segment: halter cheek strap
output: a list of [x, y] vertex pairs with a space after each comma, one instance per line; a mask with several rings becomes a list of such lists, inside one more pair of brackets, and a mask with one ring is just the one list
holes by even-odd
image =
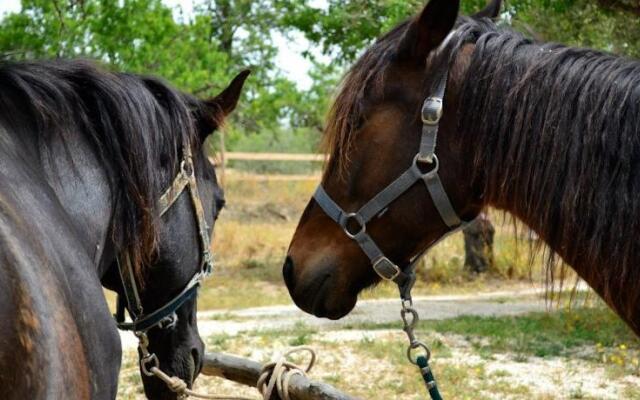
[[184, 190], [188, 189], [195, 214], [200, 242], [203, 266], [204, 271], [208, 274], [212, 273], [213, 265], [213, 256], [209, 247], [210, 243], [209, 228], [206, 219], [196, 180], [192, 154], [189, 147], [185, 146], [185, 158], [181, 164], [180, 172], [175, 179], [172, 185], [161, 197], [159, 201], [160, 213], [161, 217], [165, 215], [177, 200]]
[[[185, 190], [189, 192], [196, 219], [200, 244], [202, 264], [200, 268], [179, 294], [174, 297], [158, 309], [149, 314], [144, 313], [137, 286], [129, 253], [124, 253], [117, 258], [119, 271], [124, 291], [124, 298], [118, 296], [117, 312], [115, 316], [119, 329], [137, 332], [144, 332], [154, 327], [168, 328], [177, 322], [176, 310], [195, 296], [202, 280], [212, 273], [213, 265], [213, 257], [209, 248], [210, 240], [204, 211], [200, 197], [195, 176], [192, 156], [189, 145], [184, 145], [184, 158], [181, 164], [180, 171], [174, 180], [171, 186], [159, 199], [160, 216], [165, 215]], [[132, 322], [125, 323], [125, 308], [128, 309]]]
[[[454, 209], [438, 174], [440, 166], [439, 161], [435, 153], [439, 125], [443, 110], [443, 99], [446, 88], [447, 74], [445, 73], [439, 80], [434, 94], [426, 99], [422, 108], [422, 128], [420, 148], [413, 161], [411, 167], [356, 212], [346, 212], [333, 200], [320, 184], [314, 195], [315, 201], [331, 219], [338, 223], [348, 237], [357, 243], [370, 260], [374, 271], [383, 279], [393, 281], [398, 285], [403, 300], [411, 300], [410, 292], [415, 280], [415, 266], [426, 250], [417, 256], [404, 271], [389, 259], [380, 249], [368, 233], [366, 227], [371, 220], [385, 212], [392, 203], [419, 181], [423, 182], [443, 222], [454, 232], [465, 224], [459, 217]], [[423, 172], [423, 168], [429, 167], [429, 172]]]

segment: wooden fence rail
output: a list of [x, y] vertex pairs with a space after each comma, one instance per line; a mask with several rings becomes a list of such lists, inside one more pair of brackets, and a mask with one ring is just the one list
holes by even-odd
[[227, 152], [223, 155], [225, 160], [256, 161], [296, 161], [317, 162], [321, 162], [325, 161], [326, 157], [324, 154], [311, 154], [289, 153], [261, 153], [239, 152]]
[[[252, 387], [256, 387], [262, 367], [260, 363], [250, 360], [220, 353], [206, 353], [204, 361], [203, 374], [209, 376], [214, 376], [219, 377]], [[290, 380], [289, 387], [289, 394], [293, 400], [357, 400], [357, 398], [342, 393], [328, 384], [312, 381], [306, 377], [301, 375], [293, 375]]]
[[[300, 162], [323, 162], [329, 158], [324, 154], [281, 153], [264, 153], [242, 152], [229, 152], [221, 151], [209, 160], [216, 166], [220, 168], [220, 182], [224, 188], [227, 173], [226, 169], [228, 161], [277, 161]], [[320, 175], [261, 175], [245, 174], [235, 177], [241, 180], [276, 181], [310, 180], [315, 179]]]

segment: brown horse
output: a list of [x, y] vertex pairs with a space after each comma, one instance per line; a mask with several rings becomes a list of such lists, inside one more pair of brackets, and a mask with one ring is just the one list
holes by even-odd
[[[439, 161], [438, 179], [453, 211], [447, 214], [469, 222], [488, 206], [507, 211], [531, 227], [555, 253], [547, 261], [551, 274], [560, 261], [571, 267], [640, 335], [640, 249], [636, 241], [640, 229], [640, 63], [596, 51], [534, 42], [509, 29], [497, 27], [487, 16], [498, 13], [500, 2], [495, 0], [486, 11], [473, 17], [458, 17], [459, 1], [431, 0], [419, 16], [399, 25], [369, 48], [346, 76], [329, 118], [325, 137], [331, 157], [321, 184], [337, 209], [356, 211], [410, 167], [417, 153], [424, 127], [420, 117], [424, 100], [436, 93], [444, 75], [443, 105], [436, 151]], [[308, 204], [292, 240], [282, 274], [297, 306], [320, 317], [341, 318], [353, 309], [360, 291], [382, 280], [359, 241], [350, 240], [344, 232], [364, 231], [386, 257], [401, 269], [454, 227], [430, 191], [417, 181], [367, 222], [348, 214], [331, 216], [345, 221], [342, 229], [315, 199]]]

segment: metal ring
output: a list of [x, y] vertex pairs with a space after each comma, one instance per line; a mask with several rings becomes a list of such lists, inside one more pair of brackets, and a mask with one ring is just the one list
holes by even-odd
[[159, 361], [155, 353], [153, 353], [148, 356], [141, 359], [140, 363], [142, 371], [145, 375], [150, 377], [154, 376], [153, 372], [150, 372], [150, 371], [147, 367], [148, 364], [153, 363], [152, 367], [150, 368], [159, 368]]
[[[439, 171], [440, 164], [437, 156], [434, 153], [431, 160], [426, 159], [422, 159], [420, 154], [417, 154], [413, 161], [413, 166], [418, 169], [422, 175], [422, 178], [429, 178], [436, 175]], [[430, 164], [434, 165], [432, 169], [426, 173], [422, 173], [418, 165], [419, 164]]]
[[149, 345], [149, 340], [147, 335], [146, 332], [140, 331], [135, 331], [134, 334], [139, 340], [139, 344], [141, 348], [146, 349]]
[[[366, 223], [360, 215], [356, 213], [350, 213], [345, 215], [342, 219], [343, 223], [341, 224], [345, 233], [349, 238], [354, 239], [358, 236], [366, 232]], [[348, 228], [348, 221], [353, 218], [361, 227], [360, 231], [354, 234], [351, 233]]]
[[[408, 327], [413, 330], [419, 321], [419, 317], [418, 312], [414, 309], [410, 307], [408, 307], [401, 310], [401, 317], [406, 327]], [[411, 320], [410, 322], [407, 318], [407, 314], [408, 312], [411, 316]]]
[[187, 177], [191, 177], [193, 173], [194, 169], [192, 164], [191, 162], [187, 160], [183, 160], [181, 163], [180, 168], [183, 175]]
[[418, 341], [410, 344], [407, 349], [407, 357], [410, 362], [415, 365], [418, 365], [416, 356], [415, 360], [412, 356], [412, 354], [413, 350], [420, 349], [424, 350], [426, 359], [428, 362], [431, 358], [431, 352], [427, 345], [422, 342]]
[[413, 307], [413, 303], [412, 299], [401, 299], [402, 307], [403, 310], [406, 310]]

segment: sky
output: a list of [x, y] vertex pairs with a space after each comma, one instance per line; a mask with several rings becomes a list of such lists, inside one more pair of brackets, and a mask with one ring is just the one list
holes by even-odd
[[[277, 64], [288, 78], [297, 83], [298, 86], [303, 89], [309, 88], [312, 82], [308, 74], [312, 64], [300, 54], [308, 48], [308, 42], [300, 35], [294, 35], [295, 40], [292, 42], [278, 34], [273, 37], [279, 52], [276, 61]], [[174, 9], [181, 8], [186, 18], [193, 13], [193, 0], [161, 0], [167, 5]], [[16, 12], [20, 10], [20, 4], [21, 0], [0, 0], [0, 15], [9, 12]], [[321, 5], [326, 4], [326, 0], [316, 0], [314, 5]]]

